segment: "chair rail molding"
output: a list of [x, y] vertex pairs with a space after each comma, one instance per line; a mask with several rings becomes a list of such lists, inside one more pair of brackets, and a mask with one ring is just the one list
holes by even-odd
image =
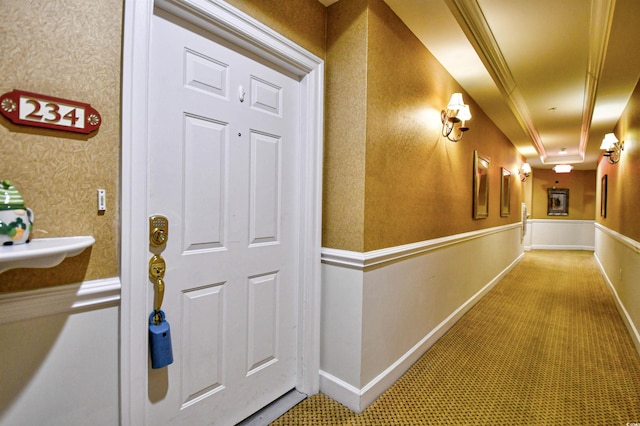
[[640, 254], [640, 242], [637, 241], [623, 235], [598, 223], [595, 223], [595, 228], [603, 232], [618, 241], [637, 253]]
[[338, 249], [328, 248], [322, 248], [321, 253], [322, 263], [362, 270], [367, 270], [371, 268], [385, 265], [418, 254], [458, 244], [475, 239], [516, 228], [521, 229], [522, 223], [518, 222], [512, 224], [490, 228], [439, 238], [382, 249], [365, 252], [364, 253]]
[[73, 313], [104, 308], [119, 305], [121, 285], [118, 277], [77, 283], [29, 291], [0, 294], [0, 324], [5, 324], [35, 318], [64, 313]]

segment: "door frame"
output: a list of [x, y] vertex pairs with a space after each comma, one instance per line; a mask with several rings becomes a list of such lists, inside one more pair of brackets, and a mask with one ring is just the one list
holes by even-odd
[[309, 395], [319, 392], [320, 345], [320, 257], [321, 241], [324, 62], [320, 59], [252, 18], [220, 0], [125, 0], [122, 78], [122, 113], [120, 276], [121, 284], [120, 329], [120, 422], [124, 425], [145, 425], [147, 420], [148, 365], [147, 316], [139, 314], [140, 306], [145, 306], [150, 289], [148, 274], [147, 164], [149, 67], [151, 19], [156, 6], [200, 27], [264, 60], [271, 62], [300, 79], [300, 136], [302, 140], [299, 161], [300, 200], [299, 233], [300, 259], [297, 272], [298, 284], [298, 320], [296, 389]]

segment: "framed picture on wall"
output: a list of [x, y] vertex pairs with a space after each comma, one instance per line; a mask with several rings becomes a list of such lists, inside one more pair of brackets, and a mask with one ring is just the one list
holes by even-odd
[[548, 216], [564, 216], [568, 215], [569, 203], [569, 189], [564, 189], [548, 188]]
[[600, 213], [602, 217], [606, 218], [607, 212], [607, 195], [608, 175], [605, 174], [601, 179], [601, 196], [600, 205], [601, 209]]
[[504, 217], [508, 217], [510, 214], [510, 188], [511, 172], [508, 168], [501, 167], [501, 205], [500, 216]]
[[489, 172], [490, 158], [480, 155], [474, 150], [474, 173], [473, 184], [474, 188], [473, 199], [473, 215], [474, 219], [488, 218], [489, 190]]

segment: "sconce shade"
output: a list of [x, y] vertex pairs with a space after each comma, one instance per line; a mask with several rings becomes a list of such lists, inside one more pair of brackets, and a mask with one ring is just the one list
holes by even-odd
[[603, 139], [600, 148], [601, 150], [605, 150], [609, 151], [614, 149], [615, 145], [618, 141], [617, 137], [612, 133], [607, 133]]
[[613, 133], [607, 133], [603, 139], [600, 149], [605, 150], [604, 157], [607, 157], [608, 162], [611, 164], [615, 164], [620, 161], [621, 153], [624, 149], [624, 141], [619, 141]]
[[520, 169], [516, 169], [519, 175], [522, 182], [525, 182], [530, 175], [532, 170], [531, 171], [531, 166], [527, 163], [525, 162]]
[[465, 121], [471, 119], [471, 113], [468, 105], [465, 105], [461, 93], [454, 93], [451, 97], [446, 110], [441, 110], [442, 131], [442, 135], [451, 141], [456, 142], [460, 140], [464, 134], [469, 128], [465, 126]]
[[461, 93], [453, 93], [451, 97], [449, 103], [447, 107], [448, 110], [457, 111], [463, 109], [465, 105], [464, 104], [463, 100], [462, 95]]
[[472, 117], [470, 111], [469, 106], [465, 104], [462, 108], [460, 112], [458, 113], [457, 117], [462, 121], [470, 120]]

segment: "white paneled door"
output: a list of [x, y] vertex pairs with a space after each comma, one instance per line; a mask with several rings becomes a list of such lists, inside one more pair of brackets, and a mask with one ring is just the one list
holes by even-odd
[[[149, 369], [147, 424], [235, 424], [296, 386], [296, 352], [298, 252], [299, 182], [298, 177], [300, 85], [299, 81], [231, 48], [205, 31], [156, 10], [151, 23], [148, 165], [148, 215], [166, 215], [170, 226], [167, 244], [148, 253], [161, 255], [166, 262], [165, 293], [162, 308], [171, 327], [174, 363], [162, 369]], [[148, 300], [149, 314], [154, 304], [151, 291]]]

